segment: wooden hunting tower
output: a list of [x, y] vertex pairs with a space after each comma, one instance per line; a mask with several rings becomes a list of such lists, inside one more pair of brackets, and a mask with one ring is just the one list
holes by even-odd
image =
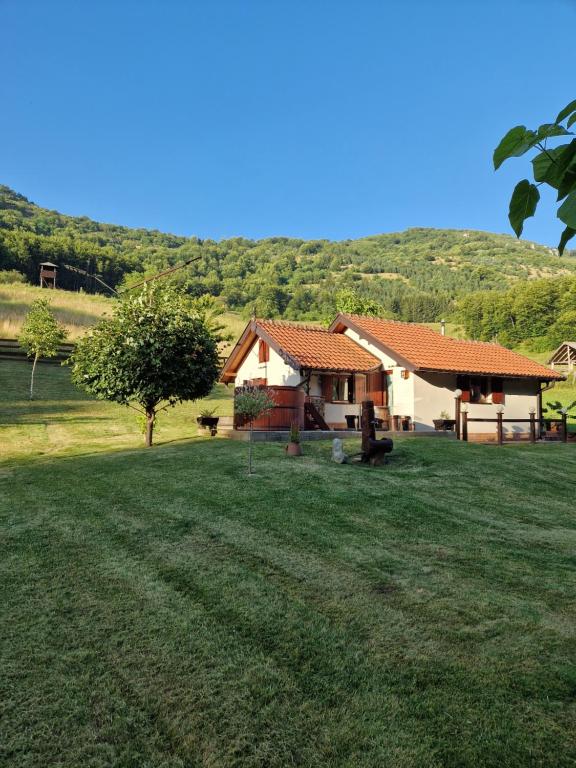
[[50, 262], [44, 262], [40, 264], [40, 287], [45, 288], [56, 288], [56, 281], [57, 265]]

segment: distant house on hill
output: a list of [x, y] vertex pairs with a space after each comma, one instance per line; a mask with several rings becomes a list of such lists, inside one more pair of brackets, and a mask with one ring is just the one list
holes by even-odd
[[551, 365], [552, 369], [561, 371], [565, 373], [572, 373], [576, 368], [576, 341], [565, 341], [557, 348], [547, 363]]
[[[564, 378], [562, 374], [496, 344], [452, 339], [425, 326], [356, 315], [339, 314], [328, 329], [293, 323], [255, 319], [249, 323], [226, 362], [220, 380], [237, 386], [254, 385], [269, 387], [278, 407], [254, 426], [260, 429], [287, 429], [293, 421], [308, 429], [342, 429], [357, 424], [362, 401], [371, 399], [383, 429], [431, 430], [443, 412], [457, 421], [464, 406], [472, 418], [496, 418], [497, 409], [503, 407], [506, 419], [527, 419], [531, 408], [540, 416], [542, 387]], [[480, 439], [494, 436], [494, 424], [470, 423], [469, 439]], [[521, 437], [528, 434], [528, 425], [521, 422], [505, 426]]]

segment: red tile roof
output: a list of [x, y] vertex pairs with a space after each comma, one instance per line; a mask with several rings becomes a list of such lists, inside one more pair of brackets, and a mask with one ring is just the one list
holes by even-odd
[[380, 360], [346, 336], [333, 333], [325, 329], [314, 326], [267, 320], [256, 320], [256, 327], [261, 329], [279, 348], [301, 368], [320, 370], [351, 372], [357, 371], [361, 372], [370, 370], [380, 365]]
[[340, 314], [332, 324], [332, 329], [341, 330], [346, 326], [367, 334], [374, 340], [409, 363], [417, 370], [450, 372], [468, 374], [479, 374], [514, 377], [527, 377], [548, 380], [564, 379], [562, 375], [524, 356], [493, 343], [459, 340], [444, 336], [428, 327], [412, 323], [406, 323], [356, 315]]

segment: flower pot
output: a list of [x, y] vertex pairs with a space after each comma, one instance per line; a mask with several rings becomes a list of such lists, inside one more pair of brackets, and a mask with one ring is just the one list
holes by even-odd
[[290, 456], [302, 456], [302, 448], [300, 443], [289, 442], [286, 447], [286, 454]]
[[211, 429], [217, 427], [219, 419], [219, 417], [209, 416], [197, 416], [196, 420], [199, 426]]
[[435, 419], [433, 420], [435, 431], [450, 431], [454, 430], [456, 421], [452, 419]]

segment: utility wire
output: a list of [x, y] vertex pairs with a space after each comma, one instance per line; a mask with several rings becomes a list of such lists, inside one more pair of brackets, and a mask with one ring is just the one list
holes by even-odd
[[180, 265], [176, 266], [152, 276], [145, 279], [119, 292], [120, 294], [124, 294], [153, 280], [158, 279], [174, 272], [188, 266], [193, 262], [203, 258], [202, 256], [197, 256], [187, 261]]

